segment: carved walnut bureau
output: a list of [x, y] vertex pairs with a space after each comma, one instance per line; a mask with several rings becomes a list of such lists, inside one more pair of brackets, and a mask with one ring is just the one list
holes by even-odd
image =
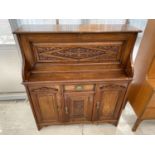
[[19, 28], [14, 32], [18, 39], [21, 50], [23, 61], [23, 71], [22, 69], [23, 80], [35, 119], [38, 129], [40, 129], [44, 126], [55, 124], [86, 123], [96, 123], [105, 122], [117, 125], [121, 114], [122, 109], [125, 103], [125, 99], [128, 88], [133, 76], [131, 61], [132, 52], [137, 35], [140, 30], [124, 25], [62, 25], [34, 26], [30, 25]]

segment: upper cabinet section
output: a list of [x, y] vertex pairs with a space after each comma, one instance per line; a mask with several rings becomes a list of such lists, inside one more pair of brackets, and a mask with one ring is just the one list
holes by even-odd
[[[108, 70], [109, 74], [114, 75], [110, 72], [116, 72], [122, 75], [132, 77], [133, 74], [131, 64], [132, 52], [135, 42], [139, 30], [129, 26], [125, 25], [88, 25], [68, 25], [51, 26], [47, 25], [41, 26], [30, 26], [22, 27], [15, 31], [20, 45], [24, 60], [23, 59], [23, 64], [25, 79], [27, 79], [28, 75], [32, 77], [39, 73], [41, 77], [43, 73], [53, 73], [56, 69], [56, 72], [60, 72], [77, 73], [77, 69], [73, 68], [73, 67], [81, 66], [80, 69], [83, 69], [83, 72], [87, 72], [86, 76], [90, 75], [89, 79], [93, 79], [93, 77], [106, 70]], [[59, 79], [60, 77], [69, 78], [65, 73], [65, 75], [51, 74], [49, 79]], [[92, 71], [92, 67], [96, 67], [96, 69]], [[85, 79], [84, 75], [82, 75], [81, 79]], [[56, 67], [53, 71], [54, 65]], [[64, 67], [62, 71], [62, 66]], [[94, 72], [99, 72], [95, 74]]]
[[42, 63], [46, 62], [54, 64], [65, 64], [93, 63], [98, 63], [102, 64], [109, 63], [125, 64], [130, 57], [130, 52], [131, 54], [137, 36], [137, 32], [133, 33], [131, 32], [125, 33], [121, 31], [116, 33], [27, 33], [17, 34], [21, 47], [23, 50], [25, 58], [29, 64], [29, 66], [33, 66], [37, 63]]

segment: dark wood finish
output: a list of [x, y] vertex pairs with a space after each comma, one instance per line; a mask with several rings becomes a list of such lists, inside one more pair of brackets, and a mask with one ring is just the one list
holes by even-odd
[[139, 49], [135, 62], [134, 67], [134, 79], [131, 85], [128, 96], [128, 99], [135, 112], [137, 116], [137, 120], [134, 125], [132, 130], [135, 131], [139, 125], [143, 120], [155, 119], [155, 108], [154, 110], [155, 104], [155, 55], [155, 20], [148, 20], [148, 21]]
[[36, 122], [39, 129], [45, 126], [55, 124], [85, 123], [98, 122], [108, 122], [117, 125], [121, 113], [129, 83], [131, 82], [133, 75], [131, 64], [131, 59], [133, 47], [139, 30], [123, 25], [89, 25], [69, 26], [25, 26], [19, 29], [15, 32], [18, 38], [23, 58], [23, 84], [25, 85]]

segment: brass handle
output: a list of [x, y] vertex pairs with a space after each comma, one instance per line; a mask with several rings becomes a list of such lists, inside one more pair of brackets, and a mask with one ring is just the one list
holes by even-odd
[[98, 101], [96, 107], [98, 111], [100, 107], [100, 102]]
[[68, 114], [68, 107], [66, 105], [65, 109], [65, 113]]
[[83, 90], [83, 86], [82, 85], [78, 85], [74, 88], [78, 91], [82, 91]]

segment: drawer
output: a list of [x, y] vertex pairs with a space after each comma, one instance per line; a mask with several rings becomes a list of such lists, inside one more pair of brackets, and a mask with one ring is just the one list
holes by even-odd
[[66, 85], [64, 88], [65, 91], [93, 91], [94, 89], [94, 85], [89, 84], [91, 85], [89, 85], [78, 84], [74, 85]]
[[34, 84], [28, 85], [29, 90], [32, 92], [40, 92], [46, 94], [48, 92], [53, 90], [54, 91], [60, 91], [60, 86], [58, 85], [53, 85], [49, 83], [50, 84]]
[[155, 92], [152, 96], [148, 105], [148, 107], [152, 107], [155, 108]]
[[144, 119], [152, 119], [153, 118], [154, 120], [155, 116], [155, 108], [147, 108], [144, 113], [143, 116]]

